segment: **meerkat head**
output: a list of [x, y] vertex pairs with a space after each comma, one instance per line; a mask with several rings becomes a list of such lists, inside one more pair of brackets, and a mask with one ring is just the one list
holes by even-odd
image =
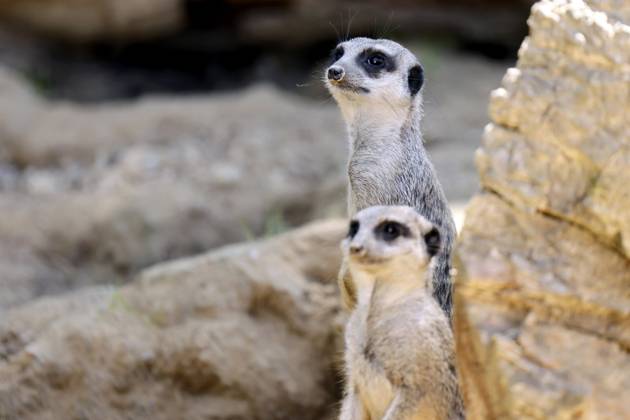
[[328, 89], [339, 105], [343, 112], [346, 108], [364, 105], [375, 105], [393, 108], [397, 110], [401, 108], [408, 108], [413, 104], [421, 103], [421, 91], [424, 81], [423, 69], [415, 56], [408, 50], [396, 42], [384, 39], [354, 38], [339, 44], [332, 52], [331, 62], [325, 73], [325, 83]]
[[430, 266], [433, 258], [441, 250], [441, 237], [438, 228], [410, 207], [404, 206], [375, 206], [360, 211], [351, 220], [348, 234], [341, 245], [350, 266], [373, 274], [400, 273], [404, 271], [414, 270], [418, 272]]

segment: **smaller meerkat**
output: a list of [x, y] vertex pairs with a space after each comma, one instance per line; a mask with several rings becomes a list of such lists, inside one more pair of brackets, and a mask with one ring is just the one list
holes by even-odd
[[348, 235], [341, 245], [356, 288], [357, 304], [351, 314], [345, 330], [345, 353], [346, 389], [339, 420], [426, 420], [430, 419], [453, 420], [464, 418], [463, 407], [459, 393], [455, 368], [454, 341], [447, 316], [432, 296], [433, 272], [442, 243], [441, 235], [437, 227], [409, 206], [375, 206], [360, 211], [351, 220]]

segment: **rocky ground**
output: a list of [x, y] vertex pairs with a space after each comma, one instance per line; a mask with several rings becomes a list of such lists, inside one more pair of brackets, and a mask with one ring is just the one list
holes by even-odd
[[[142, 268], [160, 261], [196, 253], [223, 244], [245, 240], [304, 222], [326, 212], [332, 196], [343, 197], [344, 145], [337, 136], [342, 128], [333, 111], [282, 95], [264, 86], [241, 94], [211, 98], [147, 99], [136, 103], [87, 106], [41, 101], [5, 72], [2, 82], [3, 135], [0, 141], [5, 163], [0, 172], [2, 218], [0, 222], [2, 287], [10, 292], [2, 295], [2, 305], [14, 304], [39, 295], [97, 283], [120, 284]], [[312, 119], [296, 125], [303, 115], [313, 115]]]
[[105, 287], [86, 289], [59, 297], [41, 299], [8, 312], [0, 322], [0, 419], [153, 419], [157, 420], [248, 419], [320, 419], [333, 412], [339, 392], [336, 361], [342, 347], [339, 340], [342, 323], [335, 279], [340, 259], [338, 245], [346, 230], [343, 219], [310, 225], [266, 241], [228, 247], [208, 254], [157, 265], [144, 272], [131, 285], [119, 288]]

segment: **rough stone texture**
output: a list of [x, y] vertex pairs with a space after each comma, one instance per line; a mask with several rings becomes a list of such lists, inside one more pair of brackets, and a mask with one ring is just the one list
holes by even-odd
[[6, 312], [0, 320], [0, 418], [5, 420], [102, 419], [200, 420], [205, 419], [320, 419], [332, 409], [338, 390], [334, 359], [340, 350], [339, 332], [342, 322], [334, 278], [340, 262], [339, 243], [347, 227], [343, 220], [316, 223], [265, 241], [231, 246], [203, 255], [162, 264], [146, 270], [133, 282], [121, 288], [92, 288], [57, 297], [48, 297]]
[[609, 21], [603, 12], [593, 11], [580, 2], [563, 5], [543, 2], [534, 8], [530, 23], [532, 33], [522, 46], [518, 68], [510, 70], [504, 79], [503, 87], [493, 92], [489, 111], [494, 124], [490, 125], [484, 139], [484, 148], [478, 156], [479, 169], [483, 184], [515, 203], [545, 212], [583, 227], [630, 257], [630, 219], [627, 212], [630, 201], [627, 185], [630, 180], [630, 172], [624, 170], [630, 162], [630, 121], [627, 117], [630, 94], [630, 26], [613, 19]]
[[628, 8], [615, 1], [585, 2], [552, 0], [535, 4], [529, 22], [531, 33], [521, 47], [517, 67], [507, 72], [502, 87], [492, 93], [490, 107], [491, 123], [487, 128], [476, 160], [485, 192], [471, 201], [459, 245], [460, 270], [455, 295], [455, 322], [459, 366], [470, 419], [526, 418], [539, 419], [617, 419], [630, 417], [630, 283], [630, 122], [630, 32]]
[[344, 166], [346, 155], [343, 127], [335, 109], [305, 102], [263, 86], [233, 95], [180, 98], [148, 98], [139, 102], [84, 106], [40, 100], [6, 72], [0, 74], [0, 275], [0, 309], [38, 295], [62, 291], [78, 286], [107, 282], [121, 283], [145, 266], [171, 258], [200, 252], [215, 246], [259, 236], [327, 214], [335, 206], [343, 208], [345, 192]]
[[122, 39], [129, 40], [149, 37], [174, 31], [183, 24], [184, 17], [183, 2], [179, 0], [18, 0], [0, 0], [0, 18], [20, 27], [24, 27], [48, 35], [67, 40], [82, 42], [104, 39]]

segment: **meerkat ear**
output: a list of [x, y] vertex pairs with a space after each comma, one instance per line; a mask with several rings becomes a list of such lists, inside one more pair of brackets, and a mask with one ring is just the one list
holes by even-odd
[[417, 64], [410, 69], [408, 73], [408, 79], [407, 77], [408, 85], [409, 89], [412, 96], [416, 95], [422, 87], [424, 80], [424, 73], [423, 69], [421, 65]]
[[436, 255], [440, 250], [442, 245], [441, 236], [438, 229], [434, 226], [429, 232], [424, 235], [425, 244], [426, 244], [427, 253], [432, 257]]

